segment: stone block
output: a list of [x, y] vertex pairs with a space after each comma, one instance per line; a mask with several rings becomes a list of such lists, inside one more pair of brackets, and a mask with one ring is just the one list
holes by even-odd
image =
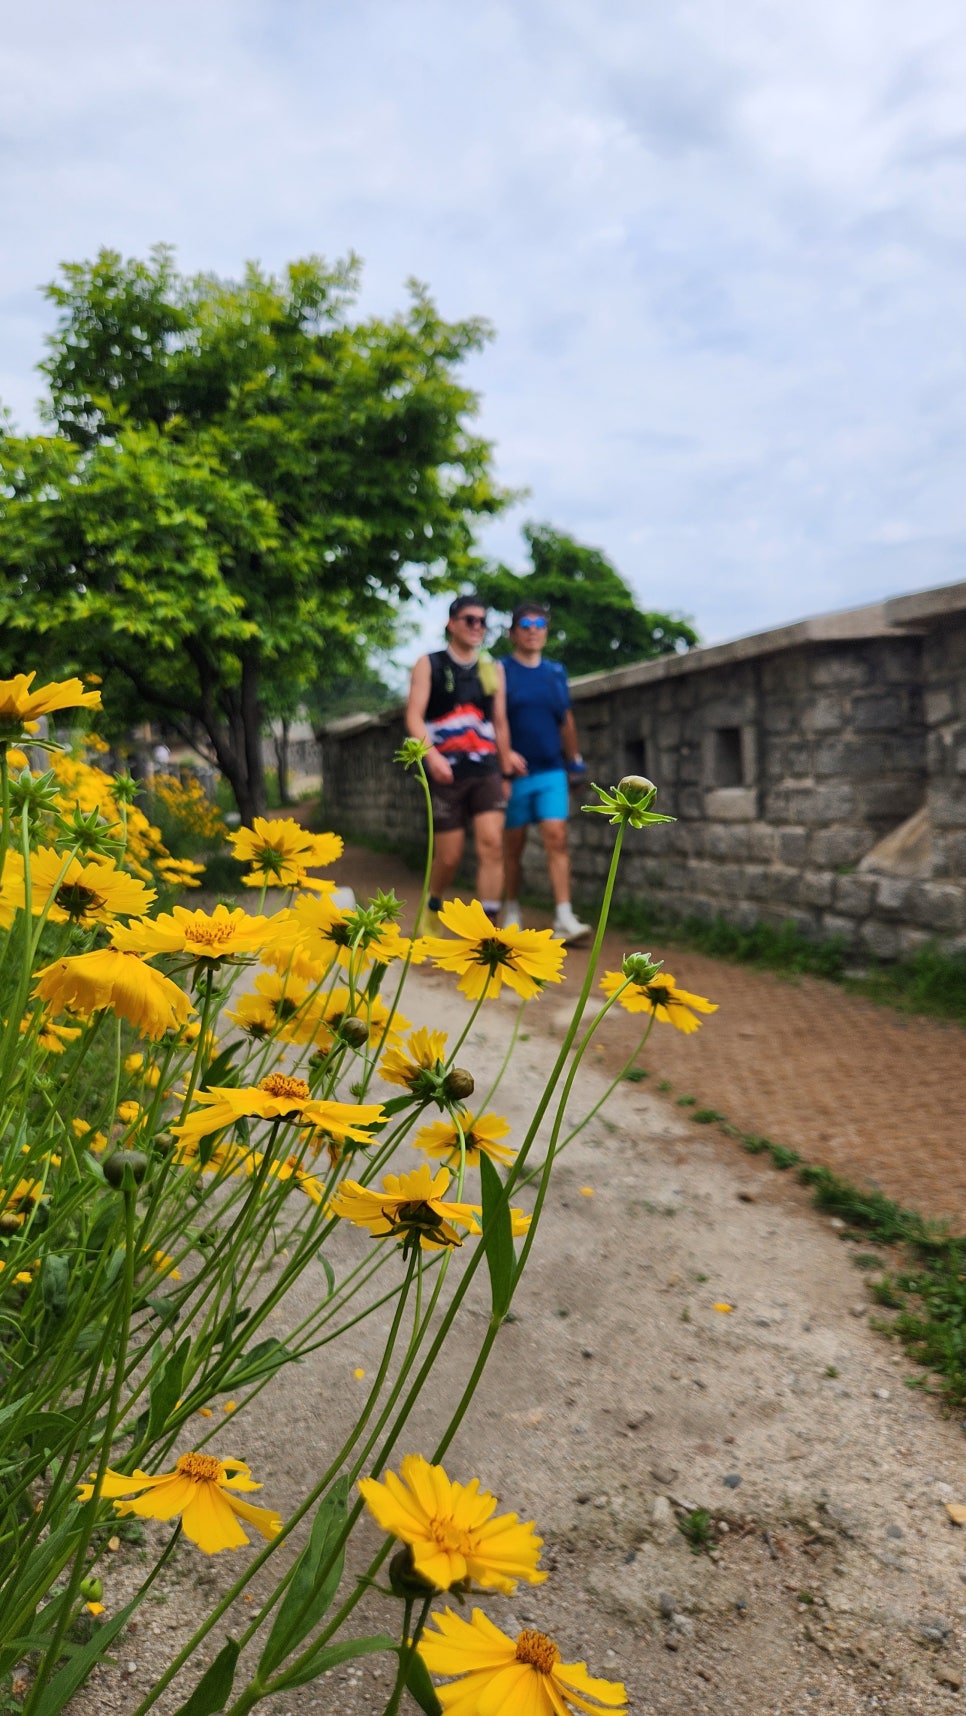
[[782, 735], [798, 729], [798, 711], [796, 706], [786, 701], [766, 699], [763, 714], [763, 723], [766, 733], [774, 735]]
[[800, 890], [802, 902], [807, 905], [826, 908], [832, 905], [835, 885], [837, 878], [833, 872], [825, 871], [806, 871], [800, 878]]
[[831, 828], [827, 836], [809, 835], [807, 829], [777, 829], [777, 843], [776, 856], [780, 863], [802, 866], [808, 855], [808, 846], [819, 839], [828, 839], [839, 831]]
[[934, 830], [947, 829], [966, 828], [966, 788], [961, 782], [957, 781], [934, 789], [930, 793], [930, 806], [933, 826]]
[[854, 804], [853, 788], [849, 783], [828, 784], [821, 786], [800, 786], [784, 782], [768, 792], [766, 806], [766, 819], [779, 823], [791, 823], [813, 827], [838, 822], [847, 822], [852, 819]]
[[850, 771], [846, 764], [847, 749], [845, 741], [840, 737], [833, 739], [818, 740], [812, 747], [812, 758], [815, 777], [819, 779], [839, 776]]
[[757, 789], [749, 787], [708, 788], [703, 795], [703, 812], [710, 819], [726, 822], [751, 821], [757, 817]]
[[854, 919], [832, 912], [824, 912], [820, 919], [820, 928], [824, 939], [842, 938], [850, 945], [854, 945], [856, 937], [856, 923]]
[[856, 688], [864, 687], [871, 683], [873, 676], [870, 662], [860, 651], [860, 646], [846, 645], [842, 646], [829, 646], [816, 652], [811, 658], [809, 676], [811, 685], [818, 689], [829, 687]]
[[901, 728], [907, 720], [905, 705], [898, 691], [876, 691], [858, 692], [852, 698], [851, 724], [856, 732], [893, 731]]
[[908, 914], [913, 923], [931, 930], [953, 932], [963, 930], [966, 925], [966, 886], [958, 886], [952, 883], [919, 882], [911, 885], [908, 907]]
[[865, 917], [872, 908], [876, 893], [876, 883], [869, 878], [857, 876], [840, 876], [835, 878], [834, 905], [839, 912], [855, 917]]
[[858, 934], [859, 945], [875, 958], [882, 960], [895, 960], [900, 952], [900, 940], [897, 926], [872, 920], [860, 926]]
[[919, 778], [908, 778], [856, 781], [854, 792], [856, 819], [864, 819], [878, 832], [884, 832], [910, 816], [920, 807], [922, 800], [922, 785]]
[[892, 876], [884, 876], [877, 880], [876, 889], [875, 910], [877, 915], [890, 919], [903, 917], [908, 910], [911, 892], [915, 884], [908, 879]]
[[714, 822], [707, 825], [706, 830], [705, 849], [708, 856], [716, 859], [730, 861], [744, 861], [749, 855], [749, 829], [746, 823], [728, 823]]
[[903, 958], [911, 958], [934, 939], [928, 932], [898, 925], [899, 956]]
[[815, 734], [841, 730], [846, 724], [846, 710], [845, 701], [841, 693], [827, 692], [815, 696], [803, 711], [800, 722], [801, 729], [806, 732]]
[[949, 687], [926, 690], [924, 700], [924, 711], [926, 723], [931, 727], [936, 727], [955, 719], [958, 713], [958, 698]]
[[770, 901], [793, 905], [812, 903], [804, 899], [802, 888], [802, 878], [800, 870], [777, 867], [759, 870], [757, 878], [758, 886], [753, 886], [753, 875], [749, 873], [748, 884], [748, 894], [754, 898], [766, 898]]
[[[779, 849], [779, 831], [765, 823], [757, 822], [745, 829], [747, 840], [747, 854], [752, 861], [771, 862], [777, 857]], [[782, 859], [786, 862], [796, 862], [797, 860]]]

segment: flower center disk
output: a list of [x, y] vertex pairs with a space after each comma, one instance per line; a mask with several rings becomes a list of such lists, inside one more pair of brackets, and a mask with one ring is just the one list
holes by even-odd
[[193, 1452], [189, 1452], [179, 1457], [176, 1464], [178, 1474], [196, 1481], [214, 1481], [221, 1477], [221, 1462], [213, 1456]]
[[526, 1629], [518, 1635], [515, 1652], [516, 1660], [532, 1665], [541, 1673], [550, 1674], [560, 1659], [560, 1653], [554, 1641], [537, 1630]]
[[310, 1097], [310, 1089], [305, 1081], [276, 1072], [271, 1074], [260, 1082], [258, 1088], [273, 1098], [285, 1098], [300, 1103], [308, 1101]]

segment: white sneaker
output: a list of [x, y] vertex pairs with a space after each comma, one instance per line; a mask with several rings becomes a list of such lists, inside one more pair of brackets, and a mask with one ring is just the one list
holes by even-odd
[[522, 921], [520, 904], [515, 901], [507, 901], [503, 907], [500, 920], [502, 928], [521, 928]]
[[578, 920], [571, 907], [556, 911], [553, 924], [553, 935], [569, 946], [583, 941], [591, 935], [592, 926]]

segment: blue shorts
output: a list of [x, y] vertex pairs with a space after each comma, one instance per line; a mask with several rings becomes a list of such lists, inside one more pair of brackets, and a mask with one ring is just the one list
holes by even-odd
[[569, 808], [568, 776], [564, 769], [555, 769], [536, 773], [514, 779], [510, 798], [507, 805], [505, 826], [508, 830], [550, 820], [567, 820]]

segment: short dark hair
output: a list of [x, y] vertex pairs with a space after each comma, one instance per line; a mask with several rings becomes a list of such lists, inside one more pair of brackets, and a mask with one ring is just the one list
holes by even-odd
[[486, 613], [487, 605], [476, 593], [465, 593], [458, 596], [451, 602], [448, 612], [448, 616], [451, 620], [468, 607], [480, 607]]
[[512, 611], [511, 622], [511, 629], [517, 625], [520, 619], [527, 616], [531, 616], [543, 618], [549, 622], [550, 610], [548, 606], [537, 601], [519, 603]]

